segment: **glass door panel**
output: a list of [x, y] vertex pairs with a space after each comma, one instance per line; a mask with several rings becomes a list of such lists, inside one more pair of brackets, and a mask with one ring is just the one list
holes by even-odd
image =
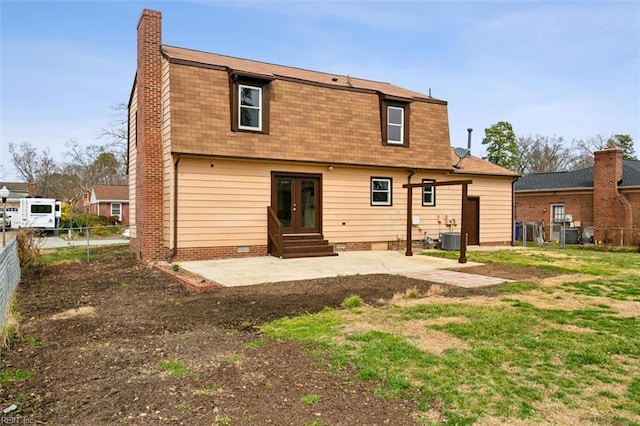
[[315, 230], [316, 226], [316, 187], [317, 179], [299, 179], [300, 195], [300, 207], [299, 211], [300, 217], [300, 231], [304, 231], [306, 229]]
[[314, 177], [298, 175], [281, 175], [274, 177], [274, 185], [272, 191], [272, 205], [276, 210], [277, 216], [282, 224], [284, 234], [290, 234], [318, 233], [321, 231], [320, 206], [320, 177]]
[[284, 228], [291, 228], [293, 224], [293, 211], [292, 200], [293, 190], [292, 180], [279, 178], [277, 181], [277, 215]]

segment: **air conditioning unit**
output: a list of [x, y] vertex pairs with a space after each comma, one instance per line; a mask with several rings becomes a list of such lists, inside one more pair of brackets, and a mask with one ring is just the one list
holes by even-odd
[[572, 215], [565, 215], [563, 216], [554, 218], [553, 221], [555, 223], [563, 223], [572, 222], [573, 220]]
[[451, 251], [460, 250], [460, 232], [448, 232], [440, 234], [441, 245], [441, 249], [447, 251]]

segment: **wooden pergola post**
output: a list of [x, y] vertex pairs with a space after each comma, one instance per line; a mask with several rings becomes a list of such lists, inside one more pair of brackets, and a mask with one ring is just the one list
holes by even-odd
[[462, 185], [461, 216], [460, 254], [458, 263], [467, 263], [466, 253], [467, 243], [467, 226], [465, 220], [465, 211], [467, 207], [468, 197], [468, 185], [472, 184], [472, 180], [459, 180], [457, 181], [448, 181], [425, 183], [403, 184], [403, 188], [407, 188], [407, 239], [405, 256], [413, 256], [412, 245], [412, 206], [413, 188], [419, 188], [443, 186]]

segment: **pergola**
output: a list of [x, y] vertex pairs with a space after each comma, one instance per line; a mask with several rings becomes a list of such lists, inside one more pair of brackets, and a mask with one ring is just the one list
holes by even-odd
[[420, 188], [442, 186], [462, 185], [461, 216], [461, 230], [459, 263], [467, 263], [466, 255], [467, 241], [466, 235], [467, 233], [467, 225], [465, 221], [465, 211], [467, 207], [468, 197], [468, 185], [472, 184], [472, 180], [457, 180], [455, 181], [448, 181], [424, 183], [411, 183], [403, 184], [403, 188], [407, 188], [407, 233], [406, 256], [413, 256], [412, 245], [412, 206], [413, 188]]

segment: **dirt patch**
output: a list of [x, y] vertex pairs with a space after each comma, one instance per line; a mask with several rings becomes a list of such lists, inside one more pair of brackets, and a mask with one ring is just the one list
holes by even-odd
[[489, 263], [481, 265], [461, 268], [452, 268], [449, 270], [500, 278], [504, 278], [516, 281], [529, 281], [535, 278], [543, 278], [556, 276], [558, 273], [551, 271], [538, 269], [534, 267], [522, 266], [515, 267], [512, 265], [501, 263]]
[[[89, 264], [77, 263], [46, 268], [40, 277], [25, 277], [18, 288], [17, 307], [22, 319], [21, 330], [22, 338], [3, 353], [1, 364], [4, 370], [19, 370], [35, 373], [32, 377], [7, 382], [0, 390], [0, 409], [15, 403], [19, 409], [9, 414], [22, 421], [58, 424], [136, 424], [149, 423], [254, 425], [262, 424], [411, 425], [419, 411], [417, 398], [393, 399], [374, 396], [377, 383], [358, 381], [349, 366], [336, 371], [328, 367], [329, 360], [320, 358], [307, 347], [267, 340], [257, 331], [259, 325], [278, 318], [316, 312], [326, 307], [337, 307], [348, 296], [357, 294], [371, 307], [387, 302], [396, 294], [417, 291], [420, 295], [436, 294], [443, 299], [475, 297], [486, 300], [498, 300], [496, 288], [462, 289], [394, 275], [353, 276], [218, 289], [193, 292], [157, 270], [140, 264], [130, 257], [118, 257]], [[512, 267], [491, 266], [465, 271], [518, 279]], [[440, 416], [442, 405], [435, 397], [428, 416]], [[411, 334], [427, 329], [426, 324], [417, 324]]]
[[[377, 320], [371, 321], [371, 319], [376, 318], [375, 312], [367, 314], [368, 322], [349, 321], [349, 326], [342, 329], [342, 334], [346, 336], [353, 334], [365, 333], [371, 331], [377, 331], [402, 336], [406, 338], [411, 344], [422, 351], [435, 354], [439, 354], [448, 349], [468, 349], [468, 345], [461, 340], [454, 337], [449, 334], [428, 328], [437, 322], [431, 320], [408, 320], [400, 322], [396, 321], [388, 321], [384, 314], [378, 316]], [[447, 321], [438, 321], [439, 324], [445, 324], [451, 322], [463, 322], [467, 318], [446, 318]]]

